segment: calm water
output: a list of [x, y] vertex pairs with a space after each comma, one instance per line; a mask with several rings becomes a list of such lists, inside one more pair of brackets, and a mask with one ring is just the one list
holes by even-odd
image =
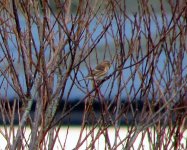
[[[122, 93], [122, 97], [127, 97], [126, 92], [127, 92], [128, 93], [133, 83], [135, 90], [139, 88], [141, 83], [137, 73], [134, 77], [133, 81], [131, 80], [127, 83], [124, 82], [131, 76], [131, 71], [135, 69], [135, 67], [131, 67], [132, 70], [128, 69], [124, 70], [123, 73], [123, 81], [126, 85], [126, 91]], [[101, 90], [104, 95], [108, 96], [110, 91], [106, 89], [112, 89], [111, 96], [111, 97], [115, 96], [115, 95], [117, 91], [117, 81], [115, 81], [113, 87], [112, 86], [112, 82], [110, 82], [114, 79], [112, 77], [111, 80], [107, 81], [102, 85]], [[77, 99], [84, 97], [85, 94], [74, 85], [70, 94], [70, 99]], [[19, 78], [24, 89], [26, 89], [26, 85], [23, 72], [22, 66], [23, 65], [19, 63], [15, 63], [16, 69], [17, 69], [19, 74]], [[125, 30], [124, 34], [130, 39], [132, 35], [131, 33], [132, 27], [129, 21], [127, 20], [124, 28]], [[164, 52], [160, 54], [159, 60], [157, 65], [159, 68], [159, 70], [163, 70], [163, 67], [166, 60], [166, 56], [165, 56]], [[81, 67], [77, 77], [80, 80], [85, 76], [88, 74], [88, 70], [85, 66], [84, 63]], [[8, 41], [9, 43], [10, 49], [12, 49], [12, 54], [14, 59], [17, 60], [18, 58], [18, 53], [14, 50], [15, 48], [12, 43], [15, 42], [15, 38], [13, 37], [12, 41]], [[4, 79], [3, 76], [0, 76], [0, 83], [2, 83], [1, 90], [1, 97], [5, 97], [5, 91], [3, 90], [6, 86], [7, 88], [7, 83]], [[114, 44], [113, 38], [110, 36], [111, 32], [110, 33], [110, 29], [109, 31], [106, 36], [107, 36], [107, 40], [110, 45], [110, 49], [115, 49]], [[66, 98], [69, 90], [72, 84], [72, 82], [70, 78], [69, 79], [66, 86], [64, 98]], [[39, 41], [37, 31], [37, 29], [35, 25], [33, 25], [32, 30], [34, 37], [35, 41]], [[99, 35], [102, 30], [102, 26], [98, 26], [97, 30], [95, 31], [93, 35], [93, 39], [95, 39]], [[16, 95], [14, 91], [10, 86], [8, 89], [8, 97], [15, 97]], [[155, 34], [156, 36], [156, 25], [153, 21], [151, 24], [151, 30], [153, 35]], [[99, 42], [98, 46], [102, 50], [105, 44], [105, 40], [104, 38]], [[117, 26], [114, 20], [112, 23], [112, 29], [115, 34], [117, 31]], [[131, 15], [135, 11], [137, 6], [132, 7], [134, 8], [129, 7], [128, 10]], [[22, 30], [24, 30], [25, 24], [24, 18], [20, 16], [22, 26]], [[97, 22], [93, 21], [90, 27], [90, 30], [92, 30]], [[104, 55], [101, 50], [99, 54], [99, 58], [101, 59], [105, 56]], [[113, 72], [115, 69], [113, 64], [109, 72], [109, 74]], [[91, 61], [96, 64], [94, 55], [92, 56], [91, 57]], [[130, 65], [130, 60], [127, 60], [124, 67]], [[0, 64], [0, 67], [3, 68], [6, 66], [6, 62]], [[158, 14], [158, 19], [160, 23], [159, 25], [162, 26], [161, 22], [161, 18]], [[86, 87], [85, 81], [81, 81], [82, 86]], [[91, 89], [91, 82], [89, 82], [88, 87], [90, 91]], [[0, 57], [4, 56], [3, 55], [2, 51], [0, 51]], [[55, 80], [54, 87], [56, 86], [57, 82], [56, 77]], [[187, 65], [187, 61], [183, 63], [185, 67]], [[46, 51], [46, 57], [48, 57], [48, 52], [50, 51]], [[39, 50], [39, 43], [36, 42], [38, 48]], [[80, 42], [80, 47], [82, 46], [83, 42]], [[112, 55], [114, 55], [114, 51], [111, 50]], [[129, 15], [132, 20], [133, 20], [133, 16]], [[142, 45], [142, 48], [145, 48], [145, 45]], [[170, 14], [167, 19], [171, 18]], [[144, 26], [142, 23], [142, 30], [144, 29], [143, 26]], [[93, 69], [96, 65], [92, 65]], [[136, 94], [132, 92], [131, 95], [132, 95]], [[66, 47], [67, 52], [68, 51], [68, 47]], [[146, 64], [144, 63], [141, 65], [143, 66]], [[55, 27], [55, 30], [57, 30], [57, 27]], [[74, 76], [73, 72], [71, 75]], [[155, 73], [158, 74], [158, 71]], [[130, 5], [132, 5], [131, 2]], [[1, 38], [0, 41], [2, 40]]]

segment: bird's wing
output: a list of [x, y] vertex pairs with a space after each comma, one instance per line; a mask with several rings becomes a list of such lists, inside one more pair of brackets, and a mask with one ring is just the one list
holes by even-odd
[[101, 71], [105, 70], [105, 66], [101, 64], [99, 65], [95, 68], [95, 71]]
[[105, 71], [105, 66], [101, 65], [97, 66], [92, 72], [93, 75], [99, 74], [104, 71]]

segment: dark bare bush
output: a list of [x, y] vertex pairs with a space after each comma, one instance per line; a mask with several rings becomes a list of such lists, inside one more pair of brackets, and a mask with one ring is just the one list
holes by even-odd
[[[139, 143], [139, 149], [143, 149], [146, 136], [149, 141], [148, 145], [150, 149], [186, 149], [186, 145], [182, 141], [186, 125], [186, 98], [187, 80], [186, 76], [187, 68], [187, 1], [162, 1], [156, 2], [141, 0], [133, 3], [123, 2], [115, 0], [99, 1], [82, 0], [74, 2], [70, 0], [60, 1], [38, 1], [8, 0], [0, 2], [0, 90], [2, 99], [0, 105], [3, 132], [0, 133], [6, 140], [8, 149], [53, 149], [56, 143], [59, 142], [61, 125], [63, 125], [64, 119], [70, 118], [74, 110], [83, 103], [84, 107], [80, 134], [75, 149], [78, 149], [91, 138], [91, 142], [87, 144], [87, 149], [96, 149], [95, 144], [101, 136], [105, 137], [105, 148], [110, 149], [124, 148], [129, 149], [133, 147], [138, 135], [142, 139]], [[106, 77], [98, 81], [93, 80], [92, 85], [85, 79], [86, 71], [92, 72], [92, 68], [103, 60], [111, 60], [112, 66]], [[128, 134], [124, 138], [120, 138], [121, 125], [125, 121]], [[114, 141], [110, 140], [109, 127], [114, 127], [115, 131]], [[76, 102], [70, 105], [72, 95], [81, 95]], [[99, 104], [99, 112], [95, 112], [95, 101]], [[31, 135], [26, 138], [26, 130], [29, 126]], [[18, 130], [13, 123], [18, 119]], [[66, 142], [60, 144], [62, 149], [65, 149]], [[14, 96], [16, 100], [10, 101], [10, 95]], [[58, 106], [64, 99], [64, 106]], [[69, 125], [66, 136], [68, 137]]]

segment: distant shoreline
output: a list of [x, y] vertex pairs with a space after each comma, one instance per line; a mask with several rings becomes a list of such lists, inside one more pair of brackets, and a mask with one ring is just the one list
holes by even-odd
[[[131, 103], [124, 99], [122, 100], [121, 101], [121, 108], [120, 112], [124, 112], [124, 113], [127, 118], [125, 119], [124, 117], [120, 117], [120, 125], [132, 125], [134, 124], [135, 119], [136, 120], [137, 121], [141, 119], [141, 113], [143, 108], [144, 108], [144, 111], [146, 108], [142, 106], [144, 105], [144, 102], [139, 100], [136, 100], [132, 102]], [[62, 119], [62, 125], [81, 125], [82, 123], [83, 113], [84, 115], [85, 101], [81, 102], [67, 115]], [[96, 116], [95, 121], [97, 121], [97, 119], [101, 117], [101, 103], [97, 101], [95, 101], [92, 106], [93, 106], [92, 112], [88, 112], [87, 111], [88, 119], [88, 123], [89, 121], [89, 115], [92, 113]], [[62, 115], [62, 111], [64, 107], [66, 101], [62, 100], [58, 107], [58, 109], [55, 120], [56, 119], [57, 121]], [[77, 100], [69, 100], [66, 104], [66, 112], [71, 108], [77, 104], [80, 100], [76, 99]], [[112, 117], [113, 118], [115, 116], [116, 104], [114, 103], [113, 102], [108, 110], [108, 111]], [[15, 126], [16, 125], [19, 123], [18, 114], [18, 108], [16, 108], [14, 122]], [[35, 101], [32, 106], [30, 114], [32, 119], [34, 116], [35, 109], [36, 103], [36, 101]], [[134, 118], [130, 106], [132, 106], [133, 110], [136, 114], [136, 116], [134, 120]], [[13, 107], [13, 100], [10, 100], [9, 103], [10, 108]], [[0, 125], [4, 124], [2, 116], [0, 118]], [[157, 104], [154, 109], [156, 112], [159, 108], [159, 107]], [[19, 102], [19, 107], [21, 111], [22, 105], [22, 104], [23, 103]], [[8, 107], [7, 102], [5, 102], [5, 109], [9, 109], [6, 107]], [[6, 120], [6, 125], [10, 124], [8, 120]], [[109, 102], [111, 101], [108, 101], [107, 107], [109, 106]], [[149, 112], [149, 110], [146, 111]]]

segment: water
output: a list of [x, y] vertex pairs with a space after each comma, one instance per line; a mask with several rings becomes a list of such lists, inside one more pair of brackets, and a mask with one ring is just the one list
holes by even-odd
[[[137, 90], [141, 85], [141, 81], [137, 73], [135, 74], [134, 78], [128, 81], [128, 80], [132, 73], [130, 72], [135, 70], [135, 66], [130, 68], [123, 70], [122, 82], [124, 83], [125, 87], [122, 93], [121, 97], [124, 98], [130, 93], [130, 97], [131, 96], [135, 95]], [[14, 49], [16, 49], [15, 43], [16, 43], [15, 37], [16, 36], [12, 35], [12, 40], [8, 41], [11, 50], [11, 55], [12, 55], [15, 63], [15, 67], [18, 72], [19, 76], [19, 80], [21, 81], [21, 85], [26, 92], [26, 86], [25, 79], [21, 62], [22, 61], [18, 62], [18, 52]], [[117, 85], [118, 82], [115, 78], [114, 84], [112, 84], [113, 77], [102, 85], [101, 90], [102, 94], [106, 96], [111, 98], [116, 96], [118, 88]], [[0, 76], [1, 90], [1, 98], [6, 96], [10, 98], [17, 96], [12, 87], [6, 85], [8, 84], [4, 77], [5, 76]], [[106, 34], [107, 42], [110, 43], [110, 53], [115, 56], [115, 51], [111, 50], [116, 48], [114, 45], [114, 40], [111, 34], [113, 31], [114, 35], [118, 32], [117, 27], [115, 20], [112, 20], [112, 28], [110, 28]], [[79, 89], [75, 84], [73, 87], [68, 98], [72, 100], [75, 99], [79, 99], [85, 96], [87, 90], [83, 88], [84, 92]], [[163, 70], [164, 63], [167, 61], [165, 53], [161, 51], [161, 54], [158, 59], [159, 60], [156, 65], [158, 68], [154, 75], [159, 76], [158, 70]], [[105, 45], [106, 39], [102, 38], [97, 46], [98, 54], [99, 61], [101, 61], [104, 56], [103, 50]], [[132, 36], [132, 26], [131, 22], [127, 20], [124, 26], [124, 34], [129, 40]], [[83, 63], [81, 66], [80, 70], [77, 75], [77, 79], [80, 80], [84, 78], [88, 74], [88, 70]], [[39, 38], [37, 32], [37, 27], [33, 24], [32, 30], [38, 51], [40, 48]], [[96, 39], [103, 29], [103, 25], [98, 25], [92, 36], [93, 41]], [[70, 88], [73, 83], [70, 77], [69, 78], [65, 90], [64, 99], [66, 99]], [[157, 31], [155, 22], [152, 19], [151, 26], [152, 35], [157, 35]], [[91, 67], [95, 68], [96, 64], [95, 54], [91, 54], [90, 59], [92, 63]], [[88, 87], [90, 91], [92, 89], [91, 82], [88, 83], [88, 86], [84, 81], [80, 82], [82, 87]], [[93, 20], [89, 27], [90, 32], [92, 32], [97, 23], [96, 24], [96, 20]], [[25, 26], [25, 22], [22, 16], [20, 16], [22, 28], [22, 32], [26, 30]], [[85, 39], [83, 38], [80, 42], [79, 48], [81, 49], [85, 48], [83, 44]], [[2, 68], [6, 68], [8, 62], [4, 61], [3, 64], [1, 61], [0, 66]], [[111, 74], [115, 69], [115, 62], [110, 69], [108, 74]], [[162, 21], [161, 16], [157, 15], [160, 28], [162, 25]], [[127, 60], [124, 66], [125, 68], [131, 64], [131, 60], [127, 59]], [[45, 56], [46, 54], [46, 60], [48, 59], [50, 49], [46, 49]], [[141, 27], [141, 32], [145, 32], [144, 24], [142, 22]], [[142, 48], [146, 48], [146, 41], [142, 41], [145, 45], [143, 43]], [[57, 84], [57, 78], [55, 75], [54, 88]], [[12, 83], [11, 76], [7, 76], [7, 79], [9, 79], [11, 85]], [[140, 69], [146, 65], [144, 61], [140, 66]], [[1, 59], [4, 55], [2, 51], [0, 51], [0, 57]], [[187, 66], [187, 61], [183, 61], [183, 66]], [[108, 52], [105, 59], [109, 59], [110, 56]], [[59, 41], [58, 36], [55, 40], [57, 45]], [[167, 16], [169, 21], [172, 18], [169, 14]], [[55, 26], [53, 31], [58, 31], [57, 26]], [[67, 46], [65, 51], [67, 52], [69, 51], [69, 47]], [[132, 14], [130, 17], [132, 21], [134, 18]], [[133, 84], [134, 92], [131, 91], [132, 86]], [[74, 75], [74, 71], [71, 74], [72, 78]], [[5, 94], [8, 89], [8, 95]], [[69, 24], [69, 28], [72, 26]], [[2, 40], [0, 37], [0, 43]], [[164, 73], [164, 79], [166, 75]], [[137, 96], [138, 97], [140, 93], [138, 93]], [[185, 73], [182, 75], [185, 76]], [[185, 56], [186, 58], [186, 53]], [[165, 87], [160, 87], [163, 88]]]

